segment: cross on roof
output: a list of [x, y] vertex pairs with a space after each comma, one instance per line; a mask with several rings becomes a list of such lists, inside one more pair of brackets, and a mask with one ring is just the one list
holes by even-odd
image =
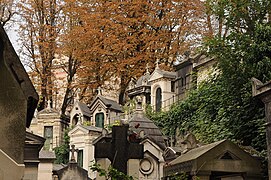
[[127, 132], [129, 127], [128, 125], [123, 125], [121, 126], [113, 126], [112, 133], [112, 140], [109, 142], [98, 141], [95, 145], [95, 158], [107, 158], [110, 160], [113, 167], [114, 168], [126, 174], [127, 174], [127, 161], [130, 159], [142, 159], [143, 157], [143, 145], [142, 145], [138, 143], [131, 143], [127, 140], [128, 136]]
[[99, 86], [97, 89], [97, 91], [98, 95], [102, 95], [102, 88]]
[[159, 59], [157, 59], [156, 62], [156, 68], [159, 69]]
[[149, 74], [149, 64], [147, 62], [146, 67], [146, 74]]
[[70, 148], [71, 156], [70, 162], [71, 161], [72, 162], [76, 162], [74, 153], [79, 151], [77, 150], [79, 149], [75, 149], [75, 145], [71, 145], [71, 150]]

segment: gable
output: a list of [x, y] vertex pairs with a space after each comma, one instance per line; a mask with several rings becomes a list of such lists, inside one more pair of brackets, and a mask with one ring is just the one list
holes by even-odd
[[90, 109], [92, 113], [99, 108], [103, 109], [105, 112], [107, 108], [108, 109], [104, 103], [99, 99], [95, 99], [97, 100], [90, 106]]
[[78, 135], [87, 134], [88, 132], [88, 130], [84, 128], [79, 125], [76, 125], [68, 134], [69, 136], [73, 136]]
[[150, 75], [149, 82], [162, 78], [173, 79], [177, 78], [176, 77], [176, 72], [171, 72], [162, 70], [158, 68], [159, 69], [155, 69], [153, 73]]
[[235, 155], [229, 151], [225, 151], [227, 152], [223, 152], [220, 156], [219, 155], [217, 159], [222, 160], [240, 160], [240, 158], [239, 158]]
[[154, 71], [151, 75], [149, 81], [154, 81], [155, 80], [163, 77], [162, 74], [156, 71]]

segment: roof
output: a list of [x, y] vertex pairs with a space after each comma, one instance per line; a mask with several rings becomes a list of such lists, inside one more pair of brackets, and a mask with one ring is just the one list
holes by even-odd
[[222, 171], [228, 174], [235, 173], [242, 173], [244, 172], [252, 175], [256, 178], [253, 179], [260, 179], [262, 171], [261, 165], [261, 161], [243, 150], [236, 144], [228, 140], [222, 140], [217, 142], [216, 142], [192, 149], [187, 152], [182, 154], [174, 160], [168, 163], [168, 165], [164, 166], [164, 176], [170, 176], [177, 173], [182, 172], [187, 172], [199, 174], [203, 172]]
[[55, 159], [56, 157], [54, 152], [53, 151], [41, 150], [39, 153], [39, 159]]
[[81, 110], [83, 114], [84, 115], [91, 116], [91, 112], [89, 108], [85, 103], [79, 102], [78, 101], [78, 106]]
[[7, 69], [13, 74], [13, 78], [15, 78], [18, 83], [18, 88], [19, 86], [25, 96], [25, 98], [27, 101], [27, 106], [26, 123], [26, 127], [29, 127], [36, 108], [38, 103], [39, 98], [31, 81], [22, 64], [13, 47], [2, 25], [0, 25], [0, 41], [1, 51], [4, 51], [5, 55], [0, 60], [0, 61], [4, 61], [4, 63]]
[[104, 106], [106, 106], [110, 109], [116, 110], [117, 111], [122, 112], [122, 108], [121, 105], [120, 105], [115, 101], [104, 97], [100, 95], [97, 95], [95, 99], [91, 102], [90, 107], [92, 107], [95, 102], [99, 99], [106, 105]]
[[149, 81], [150, 77], [150, 73], [148, 72], [142, 76], [138, 79], [136, 83], [136, 87], [138, 87], [144, 85], [150, 85]]
[[68, 166], [65, 164], [53, 164], [53, 171], [57, 171], [66, 167]]
[[38, 135], [34, 134], [31, 132], [26, 131], [25, 146], [28, 145], [33, 145], [37, 146], [38, 150], [39, 150], [43, 147], [45, 140], [46, 139]]
[[169, 163], [169, 165], [173, 165], [189, 161], [194, 160], [201, 156], [215, 147], [222, 143], [226, 141], [227, 140], [222, 140], [217, 142], [216, 142], [199, 147], [191, 150], [186, 153], [181, 155], [181, 156], [178, 157], [174, 160]]
[[[150, 139], [156, 143], [160, 148], [164, 150], [166, 148], [164, 138], [160, 130], [155, 124], [154, 122], [147, 118], [142, 109], [137, 109], [135, 113], [133, 115], [131, 119], [129, 119], [129, 124], [132, 130], [139, 134], [139, 132], [143, 130], [146, 137]], [[139, 127], [137, 128], [132, 128], [134, 127], [139, 124]]]
[[53, 108], [48, 107], [38, 112], [37, 115], [46, 114], [53, 114], [61, 116], [60, 115], [60, 111], [57, 111], [57, 110]]

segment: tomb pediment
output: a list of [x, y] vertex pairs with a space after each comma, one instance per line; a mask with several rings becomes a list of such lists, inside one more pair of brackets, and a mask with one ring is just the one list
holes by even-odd
[[153, 73], [151, 75], [149, 79], [150, 82], [161, 78], [174, 79], [176, 78], [176, 72], [172, 72], [166, 71], [159, 69], [155, 69]]
[[240, 160], [240, 158], [239, 158], [235, 155], [232, 153], [228, 151], [225, 152], [219, 156], [218, 155], [218, 159], [223, 160]]
[[69, 136], [74, 136], [78, 135], [87, 134], [88, 133], [88, 129], [87, 131], [86, 129], [81, 127], [80, 125], [77, 125], [69, 132]]
[[90, 107], [90, 111], [92, 111], [92, 112], [100, 106], [101, 108], [108, 109], [118, 112], [122, 112], [122, 107], [116, 102], [110, 99], [108, 99], [100, 95], [97, 95], [93, 101], [91, 103], [89, 107]]
[[91, 126], [76, 125], [69, 133], [70, 136], [73, 136], [85, 134], [89, 134], [91, 132], [102, 133], [102, 128]]

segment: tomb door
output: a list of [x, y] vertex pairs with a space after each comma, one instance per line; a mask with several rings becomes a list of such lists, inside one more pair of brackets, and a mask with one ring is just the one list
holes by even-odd
[[162, 91], [160, 87], [156, 90], [156, 97], [155, 95], [156, 99], [156, 110], [157, 112], [161, 110], [162, 104]]
[[77, 154], [77, 162], [80, 167], [83, 167], [83, 150], [79, 150]]
[[103, 128], [104, 126], [104, 113], [97, 113], [95, 116], [95, 125], [96, 127], [100, 127]]

